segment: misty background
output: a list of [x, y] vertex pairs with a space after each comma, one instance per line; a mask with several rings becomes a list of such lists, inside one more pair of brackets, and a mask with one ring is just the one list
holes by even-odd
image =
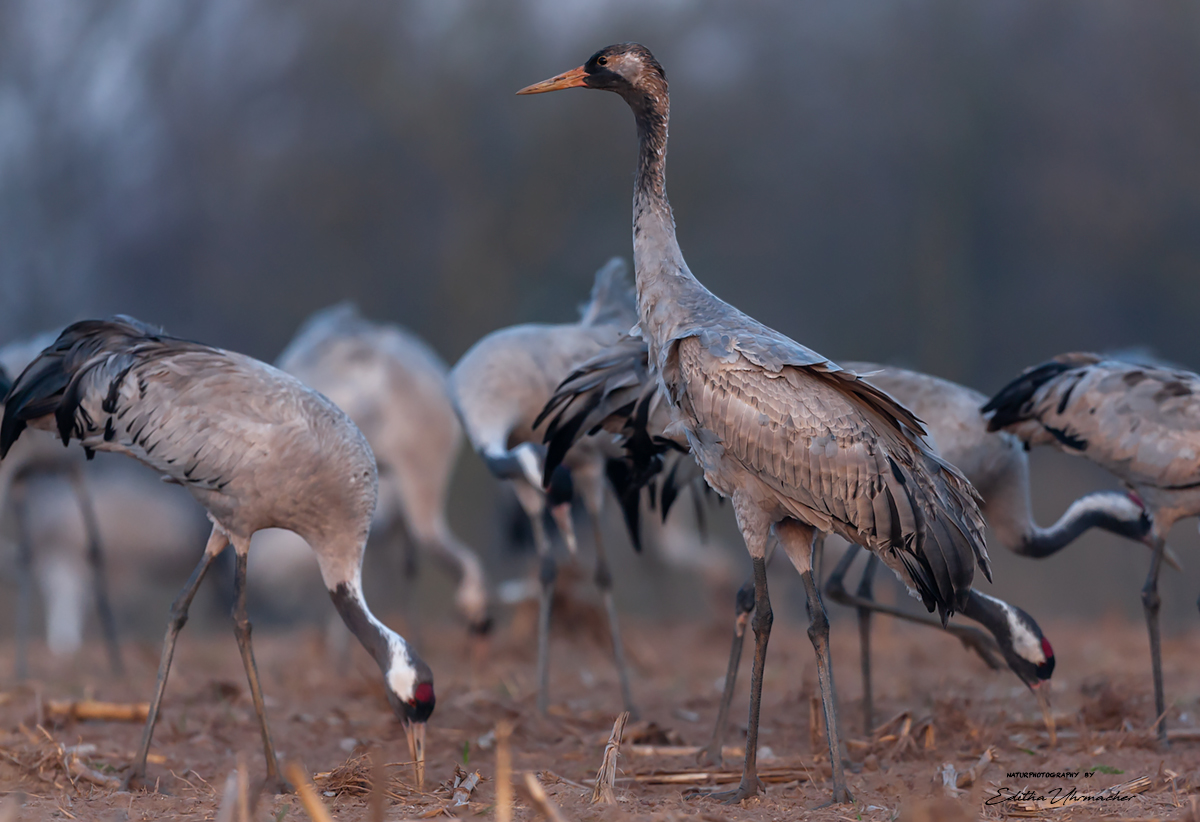
[[[91, 316], [128, 313], [180, 335], [273, 361], [309, 312], [349, 297], [374, 319], [397, 322], [429, 341], [450, 365], [483, 334], [515, 322], [572, 320], [596, 269], [612, 254], [630, 255], [630, 204], [636, 145], [632, 119], [619, 97], [579, 91], [536, 98], [516, 98], [516, 89], [578, 65], [610, 42], [634, 40], [647, 44], [667, 69], [672, 95], [669, 188], [684, 252], [696, 275], [719, 296], [835, 360], [866, 359], [918, 368], [991, 393], [1025, 367], [1067, 350], [1138, 349], [1195, 370], [1200, 357], [1200, 5], [1189, 3], [903, 0], [887, 3], [719, 3], [708, 0], [424, 0], [298, 4], [276, 0], [111, 0], [10, 0], [0, 5], [0, 344]], [[996, 591], [1037, 615], [1092, 619], [1111, 612], [1141, 620], [1138, 593], [1150, 556], [1142, 546], [1092, 532], [1048, 562], [1021, 560], [995, 545]], [[475, 455], [464, 449], [450, 505], [450, 523], [502, 577], [515, 574], [499, 551], [498, 488]], [[611, 522], [622, 607], [708, 608], [695, 580], [632, 557]], [[1040, 523], [1048, 526], [1079, 495], [1117, 482], [1081, 459], [1033, 454], [1034, 503]], [[1200, 572], [1196, 520], [1185, 520], [1170, 535], [1187, 573], [1163, 573], [1165, 631], [1195, 629]], [[726, 508], [713, 516], [739, 579], [749, 568]], [[781, 599], [775, 612], [803, 615], [802, 589], [780, 561]], [[188, 557], [146, 619], [150, 636], [193, 560]]]

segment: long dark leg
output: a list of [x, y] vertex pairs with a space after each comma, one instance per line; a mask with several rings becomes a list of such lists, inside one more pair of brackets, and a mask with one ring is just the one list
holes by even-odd
[[618, 672], [623, 703], [625, 708], [634, 719], [638, 718], [638, 712], [632, 697], [629, 674], [620, 634], [618, 616], [612, 590], [612, 576], [607, 559], [601, 531], [598, 511], [591, 514], [593, 524], [596, 555], [595, 583], [601, 592], [608, 617], [615, 664]]
[[723, 764], [722, 753], [724, 736], [739, 669], [744, 641], [744, 634], [755, 604], [755, 587], [753, 577], [737, 590], [735, 606], [735, 625], [729, 661], [725, 678], [724, 687], [717, 717], [708, 746], [701, 750], [697, 758], [699, 764], [719, 767]]
[[258, 672], [252, 649], [251, 637], [252, 627], [246, 611], [246, 577], [248, 553], [244, 550], [236, 552], [235, 563], [233, 620], [235, 633], [241, 654], [251, 693], [253, 703], [259, 720], [267, 771], [266, 782], [268, 790], [283, 792], [284, 784], [280, 777], [276, 754], [268, 725]]
[[763, 679], [767, 647], [773, 621], [773, 615], [767, 589], [766, 559], [755, 557], [753, 561], [755, 589], [755, 611], [752, 621], [755, 637], [755, 653], [751, 677], [750, 707], [743, 774], [738, 788], [732, 791], [716, 793], [711, 795], [731, 804], [756, 795], [762, 791], [763, 785], [757, 776], [756, 767], [757, 747]]
[[114, 674], [120, 676], [124, 671], [115, 619], [111, 608], [106, 579], [104, 550], [94, 504], [81, 469], [75, 466], [69, 475], [82, 515], [88, 542], [87, 560], [92, 572], [92, 581], [95, 600], [111, 668]]
[[537, 679], [538, 685], [537, 706], [539, 714], [546, 715], [548, 708], [549, 667], [548, 662], [550, 622], [555, 583], [557, 574], [556, 563], [550, 548], [540, 514], [531, 519], [535, 543], [539, 557], [539, 581], [541, 585], [541, 597], [539, 605], [537, 644]]
[[1156, 537], [1154, 550], [1148, 575], [1141, 594], [1149, 635], [1154, 688], [1156, 719], [1156, 731], [1160, 747], [1165, 748], [1169, 745], [1167, 734], [1165, 716], [1166, 709], [1162, 671], [1159, 614], [1161, 602], [1157, 587], [1158, 577], [1163, 557], [1165, 541], [1162, 537]]
[[802, 574], [808, 601], [810, 624], [808, 632], [817, 656], [818, 676], [822, 696], [833, 781], [833, 803], [848, 803], [853, 801], [846, 784], [838, 728], [838, 717], [829, 646], [829, 624], [811, 569]]
[[147, 757], [155, 725], [157, 721], [177, 637], [187, 620], [189, 607], [200, 584], [213, 561], [228, 544], [227, 540], [214, 529], [204, 553], [184, 587], [171, 606], [170, 617], [163, 644], [154, 695], [150, 707], [141, 743], [130, 773], [126, 779], [127, 786], [136, 787], [140, 785], [145, 776]]
[[17, 569], [18, 589], [16, 623], [15, 676], [19, 682], [28, 677], [28, 648], [34, 584], [32, 566], [32, 536], [29, 529], [28, 514], [25, 504], [25, 487], [14, 484], [13, 505], [17, 523], [18, 538], [17, 553]]
[[[863, 724], [864, 733], [869, 735], [873, 727], [873, 688], [871, 674], [871, 609], [861, 608], [856, 609], [860, 639], [861, 670], [863, 694]], [[881, 561], [873, 552], [868, 558], [856, 594], [859, 599], [873, 600], [873, 579]]]
[[[860, 605], [856, 607], [860, 639], [860, 659], [863, 693], [863, 732], [869, 735], [873, 727], [873, 692], [871, 676], [870, 647], [870, 631], [871, 609]], [[825, 584], [825, 594], [836, 602], [843, 602], [852, 598], [845, 591], [844, 579], [851, 565], [861, 550], [859, 546], [851, 543], [843, 554], [838, 564], [831, 573]], [[870, 554], [856, 593], [856, 598], [861, 601], [873, 601], [873, 577], [878, 564], [878, 559], [874, 554]]]

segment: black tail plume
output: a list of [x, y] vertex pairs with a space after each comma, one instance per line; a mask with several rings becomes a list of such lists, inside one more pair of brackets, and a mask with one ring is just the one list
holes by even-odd
[[611, 459], [606, 462], [606, 475], [620, 504], [626, 526], [633, 546], [636, 552], [641, 553], [643, 548], [640, 533], [640, 493], [641, 487], [637, 482], [627, 463], [620, 459]]
[[988, 431], [996, 431], [1001, 430], [1010, 425], [1021, 422], [1029, 418], [1030, 405], [1034, 395], [1042, 386], [1066, 372], [1078, 367], [1079, 363], [1065, 362], [1055, 359], [1027, 369], [996, 393], [981, 410], [984, 415], [992, 414], [988, 422]]

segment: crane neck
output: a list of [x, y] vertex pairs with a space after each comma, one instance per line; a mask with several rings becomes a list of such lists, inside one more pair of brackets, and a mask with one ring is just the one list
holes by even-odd
[[[961, 615], [982, 625], [993, 635], [1014, 672], [1029, 686], [1039, 679], [1047, 679], [1053, 669], [1053, 653], [1039, 626], [1026, 612], [1002, 600], [971, 589]], [[1019, 663], [1014, 667], [1013, 655], [1035, 668], [1023, 671]]]
[[641, 205], [664, 214], [670, 219], [671, 211], [666, 191], [665, 171], [669, 125], [669, 96], [664, 79], [660, 88], [650, 88], [632, 93], [625, 98], [634, 113], [639, 142], [639, 158], [635, 186], [635, 216], [638, 212], [637, 206]]
[[657, 356], [657, 341], [672, 337], [677, 324], [686, 319], [686, 313], [677, 307], [692, 305], [710, 295], [688, 270], [678, 244], [672, 209], [667, 195], [665, 175], [670, 107], [666, 79], [655, 76], [624, 97], [634, 114], [639, 142], [639, 154], [633, 201], [633, 245], [639, 316], [653, 356]]
[[1152, 522], [1146, 511], [1126, 494], [1118, 492], [1100, 492], [1087, 495], [1073, 502], [1056, 523], [1047, 528], [1042, 528], [1029, 520], [1019, 543], [1011, 547], [1013, 551], [1021, 556], [1045, 557], [1055, 553], [1068, 545], [1089, 529], [1098, 528], [1130, 539], [1141, 540], [1150, 532]]
[[364, 598], [361, 582], [361, 571], [357, 571], [328, 588], [334, 605], [345, 624], [379, 665], [389, 685], [395, 693], [405, 696], [412, 694], [417, 678], [417, 661], [403, 637], [383, 624], [370, 610]]

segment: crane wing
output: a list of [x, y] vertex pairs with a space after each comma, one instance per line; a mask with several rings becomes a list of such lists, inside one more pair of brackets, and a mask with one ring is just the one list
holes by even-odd
[[762, 365], [763, 350], [782, 351], [782, 346], [742, 353], [740, 337], [726, 336], [707, 340], [698, 335], [676, 339], [663, 356], [663, 379], [684, 416], [693, 448], [712, 483], [728, 458], [777, 494], [789, 515], [873, 549], [919, 593], [930, 611], [936, 606], [945, 614], [962, 608], [977, 561], [990, 578], [977, 497], [963, 476], [933, 453], [920, 438], [920, 422], [884, 393], [794, 343], [797, 363], [774, 361], [775, 369]]
[[[303, 415], [294, 414], [295, 403], [317, 395], [295, 389], [299, 384], [291, 377], [251, 358], [168, 336], [139, 322], [123, 317], [116, 321], [87, 321], [73, 325], [27, 367], [13, 387], [0, 429], [0, 453], [5, 453], [27, 424], [56, 430], [65, 443], [77, 438], [88, 451], [102, 450], [128, 454], [183, 485], [220, 492], [242, 466], [267, 456], [279, 437], [295, 426], [305, 424]], [[220, 436], [211, 436], [219, 426]]]
[[1009, 430], [1029, 444], [1051, 444], [1063, 451], [1088, 458], [1132, 484], [1172, 489], [1200, 486], [1200, 376], [1186, 371], [1103, 359], [1096, 354], [1066, 354], [1023, 372], [986, 404], [982, 410], [990, 415], [989, 430]]

